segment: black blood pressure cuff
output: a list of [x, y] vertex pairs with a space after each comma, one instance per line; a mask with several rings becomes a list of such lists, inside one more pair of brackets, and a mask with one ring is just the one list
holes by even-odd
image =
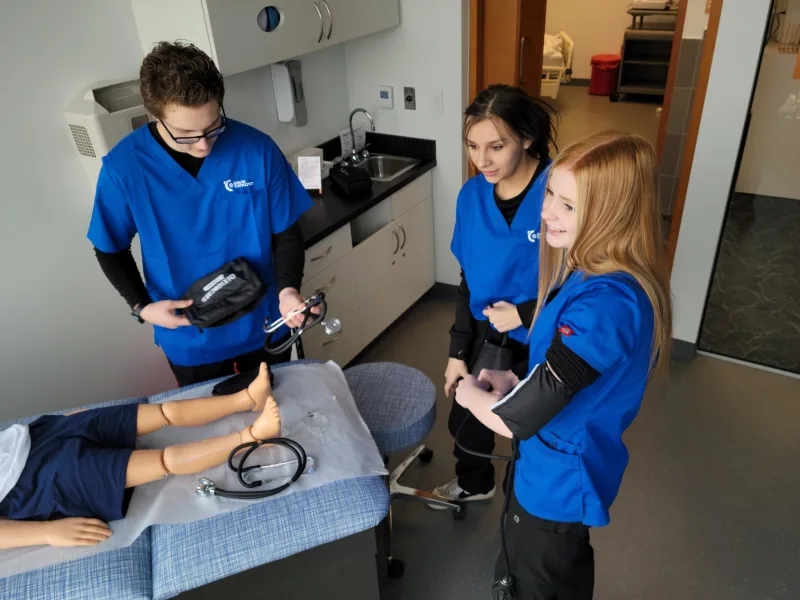
[[521, 440], [526, 440], [534, 436], [566, 406], [577, 392], [593, 383], [601, 375], [574, 352], [564, 345], [558, 332], [546, 354], [546, 362], [559, 374], [557, 378], [546, 365], [536, 365], [531, 373], [507, 395], [492, 407], [492, 412], [500, 417], [515, 437]]
[[183, 311], [190, 323], [201, 329], [217, 327], [231, 323], [251, 312], [258, 306], [266, 293], [266, 286], [256, 271], [245, 259], [240, 257], [231, 261], [215, 271], [195, 281], [182, 299], [190, 299], [194, 302]]

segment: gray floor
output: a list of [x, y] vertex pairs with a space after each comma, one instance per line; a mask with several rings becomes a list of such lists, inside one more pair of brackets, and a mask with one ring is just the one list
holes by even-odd
[[625, 101], [613, 103], [606, 97], [588, 95], [589, 86], [561, 85], [556, 100], [545, 98], [559, 113], [561, 117], [558, 131], [557, 142], [560, 149], [585, 136], [602, 130], [613, 129], [641, 135], [655, 145], [657, 140], [659, 120], [656, 110], [661, 103]]
[[[596, 600], [761, 600], [800, 597], [800, 472], [797, 465], [800, 454], [800, 380], [700, 356], [689, 364], [674, 363], [667, 384], [647, 397], [641, 413], [625, 437], [632, 458], [608, 527], [592, 531], [597, 560]], [[490, 598], [491, 572], [499, 545], [498, 522], [503, 496], [497, 495], [492, 502], [470, 505], [466, 521], [455, 522], [448, 512], [434, 511], [411, 501], [395, 504], [396, 554], [406, 560], [405, 578], [382, 581], [382, 600], [485, 600]], [[421, 369], [441, 388], [454, 305], [444, 300], [424, 299], [396, 324], [360, 361], [397, 361]], [[429, 489], [453, 477], [452, 441], [445, 427], [449, 404], [439, 389], [437, 424], [426, 442], [436, 453], [430, 465], [414, 465], [403, 482]], [[509, 452], [505, 443], [497, 450]]]

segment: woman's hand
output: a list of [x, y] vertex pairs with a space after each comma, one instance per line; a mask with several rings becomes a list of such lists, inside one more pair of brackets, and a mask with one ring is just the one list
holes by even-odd
[[518, 311], [516, 305], [504, 301], [500, 301], [491, 305], [483, 310], [483, 315], [487, 317], [493, 326], [501, 333], [507, 332], [522, 326], [522, 321]]
[[452, 391], [454, 390], [457, 383], [460, 378], [465, 378], [469, 373], [465, 361], [455, 358], [449, 358], [445, 374], [445, 385], [444, 387], [445, 395], [449, 397]]
[[112, 533], [107, 524], [99, 520], [90, 518], [66, 518], [42, 523], [45, 530], [45, 539], [48, 545], [62, 547], [95, 545], [107, 539]]
[[187, 318], [188, 317], [176, 315], [175, 310], [187, 308], [192, 304], [192, 300], [163, 300], [146, 305], [140, 312], [140, 317], [148, 323], [170, 329], [192, 325]]
[[503, 371], [482, 369], [478, 377], [478, 381], [491, 386], [493, 394], [500, 397], [504, 397], [515, 387], [519, 384], [520, 380], [511, 370]]
[[[284, 288], [279, 294], [279, 310], [284, 320], [290, 312], [296, 309], [304, 307], [305, 299], [298, 292], [295, 288]], [[297, 314], [285, 322], [291, 328], [298, 328], [302, 325], [305, 318], [303, 314]], [[313, 314], [319, 315], [322, 309], [321, 306], [315, 306], [309, 311]]]
[[468, 410], [477, 403], [486, 400], [492, 399], [492, 395], [488, 391], [488, 384], [480, 381], [472, 375], [468, 375], [459, 383], [455, 393], [455, 398], [457, 403]]

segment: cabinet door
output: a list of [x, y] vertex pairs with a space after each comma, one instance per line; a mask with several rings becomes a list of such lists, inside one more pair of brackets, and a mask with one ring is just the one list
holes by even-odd
[[[327, 14], [323, 25], [324, 10], [319, 0], [235, 0], [205, 0], [209, 30], [218, 67], [223, 75], [229, 75], [270, 64], [322, 48], [324, 39], [320, 40], [320, 36], [327, 31]], [[273, 6], [279, 10], [281, 17], [278, 27], [272, 32], [265, 32], [258, 25], [258, 13], [267, 6]]]
[[318, 0], [325, 16], [325, 43], [330, 44], [339, 43], [395, 26], [400, 24], [399, 13], [399, 0]]
[[398, 315], [398, 295], [403, 286], [399, 278], [398, 256], [401, 239], [396, 222], [391, 222], [358, 245], [353, 251], [358, 269], [358, 303], [362, 326], [362, 334], [367, 344], [382, 332]]
[[341, 330], [333, 336], [321, 335], [308, 339], [303, 336], [303, 347], [306, 358], [324, 361], [333, 361], [343, 369], [366, 345], [363, 338], [357, 304], [348, 311], [339, 317], [341, 324]]
[[397, 302], [398, 309], [394, 319], [411, 306], [435, 284], [433, 213], [432, 208], [432, 198], [429, 197], [408, 212], [397, 222], [401, 238], [401, 243], [397, 259], [399, 275], [402, 284], [397, 290], [398, 295]]

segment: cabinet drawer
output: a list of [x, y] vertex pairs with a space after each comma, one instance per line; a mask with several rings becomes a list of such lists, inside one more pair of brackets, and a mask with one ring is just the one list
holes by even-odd
[[342, 326], [340, 331], [332, 336], [322, 335], [303, 341], [303, 347], [306, 358], [327, 361], [331, 360], [343, 368], [358, 354], [363, 347], [361, 331], [361, 325], [357, 304], [344, 314], [338, 317]]
[[[308, 297], [319, 290], [325, 293], [328, 310], [327, 314], [330, 319], [338, 318], [356, 304], [358, 300], [357, 291], [357, 268], [354, 254], [350, 253], [313, 278], [306, 282], [301, 288], [301, 296]], [[320, 326], [309, 329], [303, 336], [303, 340], [311, 340], [324, 332], [323, 328]]]
[[352, 244], [350, 226], [346, 225], [341, 228], [305, 251], [304, 282], [310, 280], [347, 254], [352, 248]]
[[432, 175], [430, 171], [423, 175], [406, 186], [393, 195], [391, 199], [393, 218], [397, 219], [412, 208], [432, 195]]

